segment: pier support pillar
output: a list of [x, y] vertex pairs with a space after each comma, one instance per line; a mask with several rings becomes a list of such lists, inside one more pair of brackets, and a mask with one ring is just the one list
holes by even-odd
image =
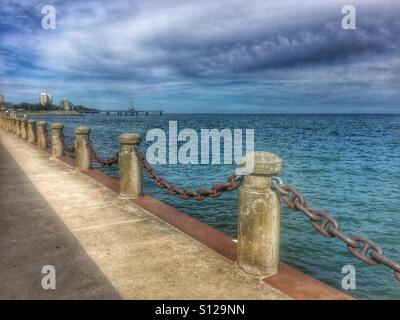
[[141, 167], [134, 151], [135, 146], [139, 147], [141, 140], [140, 134], [136, 133], [124, 133], [119, 136], [119, 142], [121, 145], [119, 156], [120, 182], [120, 196], [124, 198], [136, 198], [140, 197], [141, 193]]
[[28, 128], [27, 129], [28, 142], [33, 143], [33, 144], [36, 143], [36, 121], [34, 120], [28, 120], [27, 123]]
[[239, 268], [249, 274], [256, 276], [268, 277], [278, 273], [280, 238], [280, 202], [275, 192], [271, 190], [272, 177], [280, 172], [282, 165], [282, 160], [277, 156], [271, 153], [265, 152], [254, 152], [246, 155], [241, 162], [243, 167], [253, 161], [254, 167], [253, 172], [249, 175], [244, 175], [239, 191], [238, 218], [238, 245], [237, 249], [238, 263]]
[[63, 142], [63, 131], [64, 125], [61, 123], [54, 123], [51, 125], [52, 133], [52, 157], [53, 159], [58, 158], [64, 155]]
[[89, 138], [90, 128], [86, 127], [79, 127], [75, 129], [76, 136], [75, 141], [75, 168], [80, 171], [87, 170], [92, 168], [92, 161], [90, 152], [89, 147]]
[[27, 139], [27, 120], [25, 119], [21, 119], [21, 136], [23, 139]]
[[36, 123], [37, 133], [37, 145], [39, 149], [43, 150], [47, 150], [48, 146], [47, 135], [47, 122], [43, 121], [39, 121]]

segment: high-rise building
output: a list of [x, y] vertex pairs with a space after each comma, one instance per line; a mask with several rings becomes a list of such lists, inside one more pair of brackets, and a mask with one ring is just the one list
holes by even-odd
[[73, 111], [74, 109], [74, 105], [68, 100], [64, 98], [65, 99], [61, 100], [60, 105], [60, 109], [66, 111]]
[[1, 103], [5, 102], [5, 98], [3, 94], [0, 94], [0, 103]]
[[40, 97], [39, 101], [42, 106], [49, 105], [47, 104], [52, 104], [53, 100], [52, 95], [48, 93], [40, 93]]

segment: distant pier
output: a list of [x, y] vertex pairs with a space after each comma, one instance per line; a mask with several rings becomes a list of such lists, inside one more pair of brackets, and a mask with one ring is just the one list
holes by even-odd
[[130, 116], [147, 115], [145, 116], [152, 115], [157, 115], [162, 116], [164, 111], [160, 110], [138, 110], [132, 109], [134, 110], [127, 109], [129, 110], [100, 110], [100, 113], [105, 113], [106, 115], [115, 114], [118, 116]]

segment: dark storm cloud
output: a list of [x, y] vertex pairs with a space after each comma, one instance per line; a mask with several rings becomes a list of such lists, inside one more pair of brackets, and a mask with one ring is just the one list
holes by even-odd
[[283, 21], [278, 25], [270, 26], [265, 21], [265, 29], [261, 24], [256, 32], [250, 29], [239, 35], [232, 32], [230, 37], [222, 36], [218, 39], [199, 36], [188, 42], [184, 32], [161, 35], [146, 42], [152, 47], [167, 53], [168, 57], [180, 57], [166, 62], [170, 66], [177, 69], [181, 74], [191, 76], [208, 75], [212, 74], [226, 76], [243, 72], [260, 72], [273, 69], [283, 69], [307, 67], [311, 65], [330, 65], [350, 63], [356, 61], [368, 60], [375, 56], [398, 56], [400, 52], [400, 23], [398, 18], [399, 10], [383, 12], [379, 10], [364, 10], [365, 16], [359, 17], [358, 30], [343, 30], [340, 26], [341, 17], [337, 11], [332, 10], [331, 16], [324, 16], [323, 20], [316, 13], [310, 14], [306, 23], [298, 24], [294, 21]]

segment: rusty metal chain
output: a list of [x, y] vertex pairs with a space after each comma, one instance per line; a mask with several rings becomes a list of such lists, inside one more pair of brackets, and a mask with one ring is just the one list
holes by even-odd
[[360, 260], [369, 265], [383, 264], [393, 270], [396, 277], [400, 282], [400, 264], [397, 262], [386, 257], [381, 247], [374, 242], [363, 236], [352, 236], [342, 231], [339, 224], [335, 218], [329, 214], [323, 211], [312, 209], [306, 202], [302, 194], [292, 187], [284, 184], [281, 179], [277, 177], [273, 179], [273, 186], [280, 196], [283, 201], [292, 209], [301, 212], [309, 218], [310, 222], [317, 231], [324, 236], [330, 238], [336, 237], [345, 243], [350, 253]]
[[52, 144], [52, 140], [48, 135], [48, 131], [46, 127], [44, 130], [44, 135], [45, 139], [47, 142], [47, 146], [51, 146]]
[[68, 144], [66, 143], [64, 134], [61, 134], [61, 141], [63, 146], [63, 150], [68, 153], [74, 153], [75, 151], [75, 145], [73, 144]]
[[119, 162], [119, 153], [116, 153], [113, 157], [106, 159], [103, 158], [99, 156], [95, 150], [91, 141], [89, 139], [88, 141], [88, 146], [90, 154], [92, 158], [93, 159], [100, 164], [109, 166], [110, 166]]
[[232, 176], [228, 178], [226, 182], [215, 185], [208, 189], [200, 189], [196, 190], [188, 189], [182, 189], [172, 184], [165, 179], [159, 176], [155, 169], [151, 167], [149, 163], [141, 152], [138, 146], [134, 146], [134, 151], [136, 155], [141, 166], [146, 174], [160, 187], [165, 189], [170, 194], [178, 196], [183, 199], [187, 199], [192, 198], [199, 201], [203, 200], [207, 197], [214, 198], [221, 196], [224, 192], [228, 191], [232, 191], [236, 189], [240, 186], [241, 180], [241, 176]]

